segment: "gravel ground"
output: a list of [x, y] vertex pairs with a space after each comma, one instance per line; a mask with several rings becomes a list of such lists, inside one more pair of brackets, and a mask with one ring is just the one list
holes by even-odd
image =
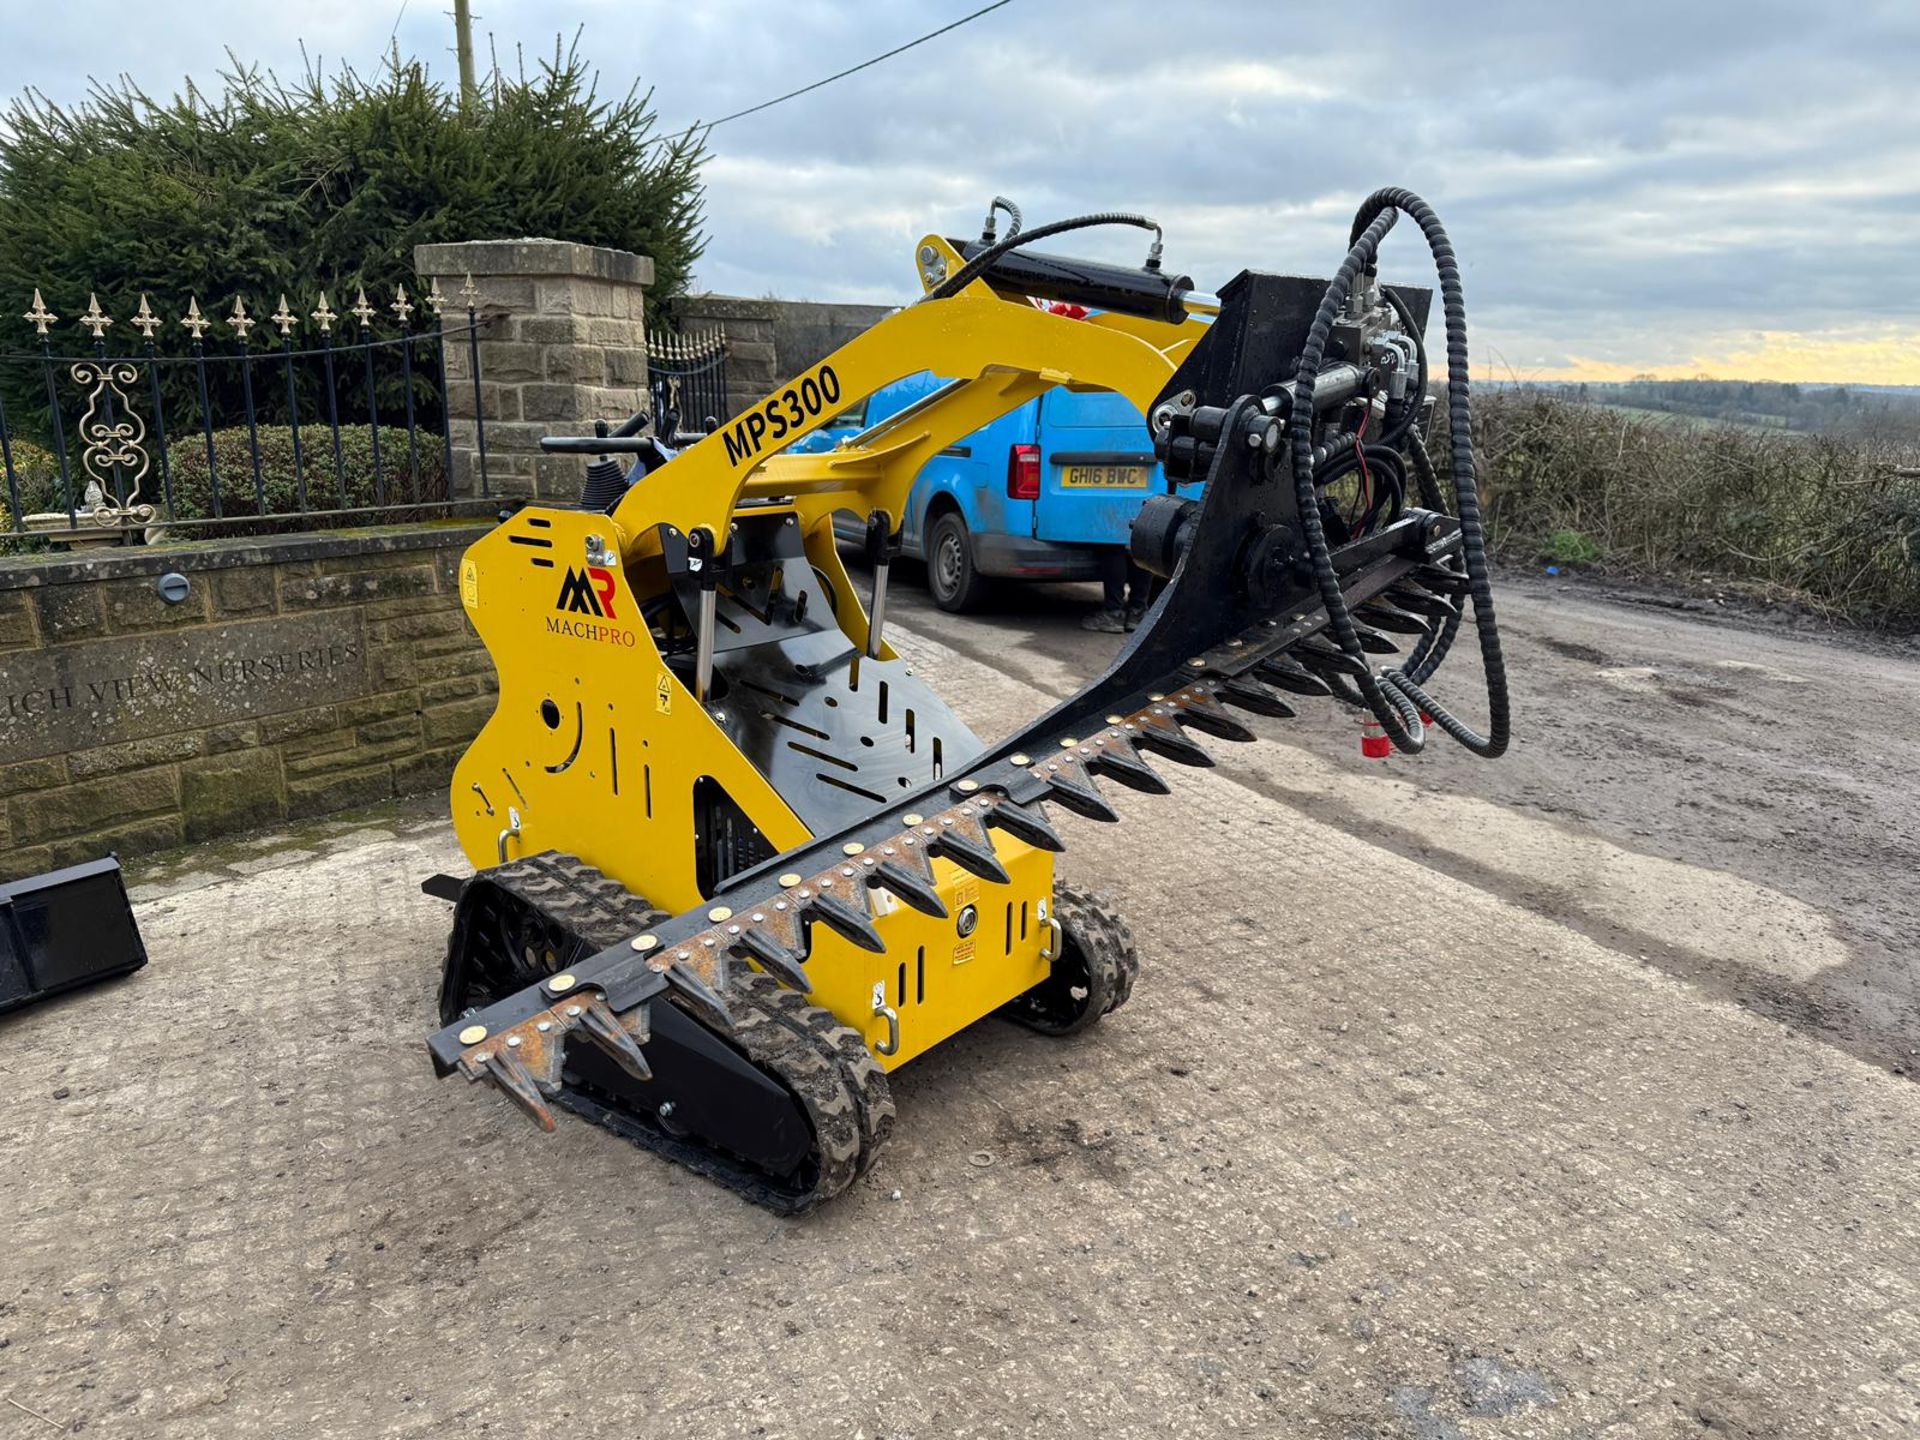
[[[1220, 750], [1221, 766], [1252, 787], [1347, 832], [1416, 859], [1901, 1074], [1920, 1068], [1920, 991], [1912, 956], [1920, 924], [1920, 770], [1914, 765], [1915, 714], [1920, 712], [1920, 641], [1886, 642], [1844, 631], [1810, 633], [1779, 617], [1665, 594], [1502, 576], [1497, 596], [1517, 715], [1515, 748], [1490, 764], [1443, 740], [1419, 759], [1362, 760], [1352, 713], [1305, 705], [1301, 719], [1267, 729], [1281, 743]], [[895, 615], [1053, 695], [1069, 693], [1119, 642], [1078, 627], [1098, 594], [1092, 586], [1016, 587], [983, 617], [945, 617], [916, 585], [899, 586]], [[1485, 714], [1479, 658], [1467, 644], [1447, 663], [1436, 692], [1470, 720]]]
[[[1893, 736], [1913, 707], [1911, 663], [1599, 607], [1525, 587], [1510, 606], [1525, 748], [1500, 767], [1441, 756], [1362, 774], [1346, 722], [1297, 720], [1158, 800], [1119, 792], [1120, 827], [1066, 820], [1069, 875], [1108, 891], [1129, 912], [1145, 961], [1132, 1004], [1075, 1042], [985, 1023], [898, 1074], [896, 1143], [862, 1185], [810, 1220], [780, 1221], [577, 1122], [544, 1138], [494, 1095], [432, 1078], [422, 1049], [448, 913], [415, 885], [458, 859], [437, 818], [407, 811], [155, 869], [139, 907], [154, 962], [137, 977], [0, 1020], [5, 1245], [0, 1272], [0, 1435], [763, 1435], [770, 1436], [1279, 1435], [1464, 1440], [1485, 1436], [1899, 1436], [1920, 1429], [1920, 1210], [1913, 1193], [1920, 1092], [1891, 1071], [1914, 1017], [1886, 892], [1913, 881]], [[1083, 644], [1066, 594], [1023, 644], [901, 607], [903, 644], [983, 733], [1037, 710]], [[1817, 751], [1793, 741], [1846, 712], [1854, 724]]]

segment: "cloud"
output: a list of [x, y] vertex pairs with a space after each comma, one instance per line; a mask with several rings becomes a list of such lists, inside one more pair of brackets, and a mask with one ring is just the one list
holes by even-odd
[[[972, 234], [993, 193], [1012, 195], [1034, 221], [1097, 209], [1144, 209], [1168, 226], [1168, 261], [1213, 289], [1243, 267], [1326, 274], [1339, 259], [1351, 210], [1375, 184], [1406, 184], [1428, 196], [1446, 219], [1465, 264], [1478, 368], [1564, 372], [1771, 367], [1796, 378], [1919, 380], [1909, 351], [1920, 326], [1919, 121], [1907, 59], [1920, 51], [1920, 7], [1903, 0], [1864, 0], [1814, 11], [1782, 0], [1621, 0], [1606, 6], [1541, 5], [1531, 0], [1392, 1], [1364, 15], [1255, 3], [1017, 0], [987, 17], [884, 64], [713, 132], [707, 177], [710, 242], [698, 279], [715, 290], [887, 301], [913, 294], [911, 244], [924, 231]], [[912, 6], [795, 0], [775, 10], [738, 0], [494, 0], [479, 22], [508, 66], [580, 25], [610, 88], [644, 79], [668, 128], [725, 115], [819, 78], [966, 13], [970, 0]], [[225, 43], [244, 35], [249, 58], [291, 71], [300, 34], [331, 57], [373, 62], [394, 29], [398, 0], [273, 7], [205, 0], [190, 9], [101, 0], [82, 40], [55, 8], [12, 7], [0, 27], [15, 69], [63, 101], [83, 94], [87, 67], [131, 71], [151, 90], [212, 75]], [[407, 6], [398, 43], [450, 74], [449, 28], [438, 6]], [[1389, 241], [1387, 270], [1413, 280], [1429, 272], [1411, 226]], [[1137, 233], [1074, 236], [1076, 251], [1137, 261]]]

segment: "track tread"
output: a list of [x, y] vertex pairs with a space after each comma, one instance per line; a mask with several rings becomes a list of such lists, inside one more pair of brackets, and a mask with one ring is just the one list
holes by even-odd
[[[1001, 1015], [1046, 1035], [1063, 1036], [1079, 1033], [1127, 1002], [1138, 974], [1139, 960], [1131, 930], [1116, 908], [1101, 894], [1063, 882], [1056, 882], [1053, 916], [1063, 929], [1063, 949], [1052, 977], [1001, 1009]], [[1073, 996], [1070, 990], [1084, 984], [1084, 1001]], [[1085, 975], [1078, 974], [1075, 957], [1084, 963]]]
[[[797, 1192], [696, 1142], [672, 1134], [609, 1103], [609, 1097], [570, 1084], [560, 1098], [569, 1109], [764, 1206], [785, 1214], [805, 1213], [838, 1194], [869, 1169], [892, 1133], [896, 1113], [885, 1073], [859, 1033], [766, 974], [738, 961], [727, 966], [724, 995], [737, 1023], [726, 1039], [796, 1096], [813, 1128], [816, 1149], [809, 1187]], [[477, 874], [575, 939], [587, 953], [619, 943], [671, 917], [577, 856], [549, 850]]]

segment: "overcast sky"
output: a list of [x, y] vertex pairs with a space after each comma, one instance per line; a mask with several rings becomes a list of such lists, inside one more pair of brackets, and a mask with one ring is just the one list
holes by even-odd
[[[885, 64], [714, 132], [706, 175], [709, 246], [697, 274], [704, 287], [735, 294], [888, 301], [914, 294], [910, 247], [922, 232], [972, 233], [993, 193], [1015, 197], [1032, 222], [1105, 207], [1147, 210], [1168, 228], [1168, 261], [1211, 290], [1245, 266], [1323, 274], [1337, 263], [1353, 205], [1378, 184], [1410, 185], [1439, 209], [1464, 260], [1477, 374], [1559, 377], [1639, 372], [1920, 384], [1920, 0], [1615, 0], [1602, 4], [1411, 0], [1347, 9], [1323, 4], [1014, 0], [1002, 9]], [[718, 117], [827, 75], [976, 9], [984, 0], [860, 3], [849, 0], [474, 0], [484, 67], [488, 37], [508, 65], [518, 44], [534, 57], [579, 26], [610, 90], [641, 79], [669, 128]], [[82, 97], [88, 76], [125, 71], [150, 92], [213, 77], [225, 48], [287, 74], [299, 70], [298, 41], [327, 58], [371, 65], [392, 37], [452, 81], [447, 0], [95, 2], [84, 9], [7, 4], [0, 28], [9, 74], [64, 102]], [[1416, 231], [1405, 225], [1388, 244], [1389, 276], [1427, 274]], [[1075, 247], [1138, 259], [1133, 232]]]

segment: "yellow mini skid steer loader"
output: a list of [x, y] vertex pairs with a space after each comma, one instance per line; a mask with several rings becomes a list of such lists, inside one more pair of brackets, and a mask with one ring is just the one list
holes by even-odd
[[[1235, 742], [1256, 738], [1238, 713], [1286, 719], [1303, 696], [1356, 707], [1387, 746], [1417, 752], [1435, 727], [1487, 757], [1507, 747], [1509, 711], [1474, 490], [1463, 297], [1452, 248], [1433, 210], [1405, 190], [1369, 197], [1331, 282], [1243, 272], [1214, 297], [1162, 267], [1159, 228], [1140, 216], [1104, 213], [1022, 231], [1017, 210], [998, 199], [979, 240], [924, 239], [916, 254], [925, 293], [742, 414], [681, 445], [672, 414], [547, 445], [591, 457], [580, 505], [528, 504], [471, 547], [462, 565], [462, 602], [499, 668], [499, 704], [453, 777], [453, 820], [476, 874], [428, 887], [457, 901], [431, 1054], [438, 1071], [490, 1082], [548, 1130], [554, 1102], [783, 1212], [801, 1212], [842, 1190], [873, 1161], [894, 1122], [887, 1073], [995, 1012], [1048, 1035], [1077, 1032], [1126, 1001], [1138, 967], [1128, 928], [1102, 900], [1056, 881], [1053, 856], [1064, 846], [1044, 806], [1113, 821], [1099, 781], [1165, 794], [1151, 756], [1188, 766], [1213, 763], [1189, 732]], [[885, 641], [886, 589], [905, 499], [922, 464], [982, 425], [1056, 386], [1122, 393], [1144, 412], [1169, 483], [1134, 524], [1133, 555], [1168, 583], [1105, 673], [1013, 737], [983, 743]], [[1401, 214], [1419, 224], [1437, 268], [1446, 329], [1449, 495], [1426, 456], [1428, 290], [1381, 285], [1376, 253]], [[1491, 724], [1477, 735], [1425, 691], [1470, 608], [1487, 674]], [[884, 385], [925, 369], [952, 378], [918, 402], [819, 454], [788, 448]], [[1137, 269], [1032, 250], [1053, 235], [1109, 223], [1153, 230], [1148, 260]], [[835, 513], [864, 518], [875, 580], [864, 604], [835, 548]], [[1203, 479], [1197, 501], [1172, 489]]]

